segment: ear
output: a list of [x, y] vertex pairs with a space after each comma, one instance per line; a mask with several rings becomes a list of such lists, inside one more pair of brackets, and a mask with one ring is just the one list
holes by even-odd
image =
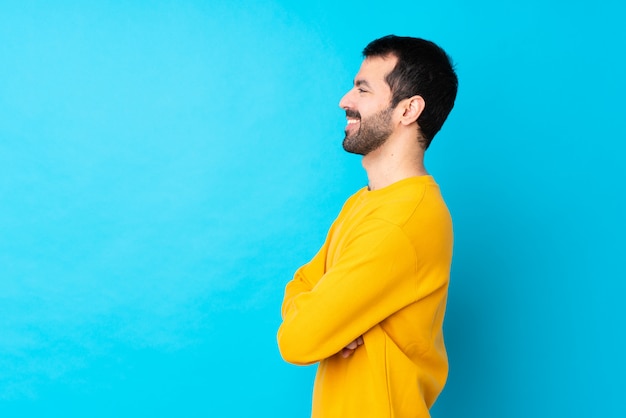
[[416, 122], [419, 117], [423, 111], [425, 107], [425, 101], [421, 96], [417, 95], [406, 99], [400, 102], [400, 106], [403, 111], [401, 119], [401, 123], [406, 126]]

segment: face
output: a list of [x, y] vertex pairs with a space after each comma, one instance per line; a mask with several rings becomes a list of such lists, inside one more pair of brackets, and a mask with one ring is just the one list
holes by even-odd
[[378, 57], [371, 57], [364, 60], [354, 82], [354, 87], [341, 99], [339, 106], [346, 111], [347, 122], [343, 144], [344, 149], [348, 152], [362, 155], [366, 155], [382, 146], [393, 132], [392, 115], [394, 110], [390, 107], [391, 91], [385, 79], [386, 75], [393, 70], [397, 59], [393, 57], [384, 58]]

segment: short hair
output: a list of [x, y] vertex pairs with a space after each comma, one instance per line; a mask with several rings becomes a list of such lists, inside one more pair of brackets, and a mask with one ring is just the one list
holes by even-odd
[[417, 121], [421, 134], [420, 141], [424, 149], [427, 149], [435, 135], [441, 128], [453, 107], [458, 87], [458, 80], [450, 58], [444, 50], [432, 42], [421, 38], [403, 37], [389, 35], [370, 42], [363, 50], [363, 57], [381, 57], [394, 56], [398, 59], [395, 67], [386, 77], [386, 81], [392, 91], [391, 107], [394, 108], [402, 100], [417, 95], [421, 96], [425, 102], [425, 108]]

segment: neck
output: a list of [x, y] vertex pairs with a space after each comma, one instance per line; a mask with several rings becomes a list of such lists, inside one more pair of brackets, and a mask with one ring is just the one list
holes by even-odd
[[423, 162], [424, 152], [419, 145], [410, 147], [409, 149], [391, 141], [387, 141], [384, 145], [363, 157], [362, 164], [367, 173], [369, 190], [376, 190], [381, 189], [406, 178], [419, 176], [428, 175]]

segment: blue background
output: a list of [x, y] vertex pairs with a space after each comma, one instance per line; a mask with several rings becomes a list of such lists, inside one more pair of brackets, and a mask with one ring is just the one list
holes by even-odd
[[624, 249], [625, 57], [624, 9], [615, 1], [434, 2], [152, 1], [109, 1], [1, 1], [0, 11], [0, 416], [74, 417], [184, 417], [308, 416], [314, 368], [288, 365], [280, 359], [275, 340], [283, 289], [295, 269], [315, 254], [344, 199], [366, 183], [359, 159], [341, 151], [344, 115], [337, 105], [361, 63], [360, 51], [371, 39], [391, 33], [430, 38], [444, 47], [455, 60], [461, 85], [455, 110], [427, 153], [426, 164], [441, 186], [455, 221], [456, 242], [446, 327], [451, 369], [447, 386], [432, 411], [434, 417], [626, 417], [624, 343]]

